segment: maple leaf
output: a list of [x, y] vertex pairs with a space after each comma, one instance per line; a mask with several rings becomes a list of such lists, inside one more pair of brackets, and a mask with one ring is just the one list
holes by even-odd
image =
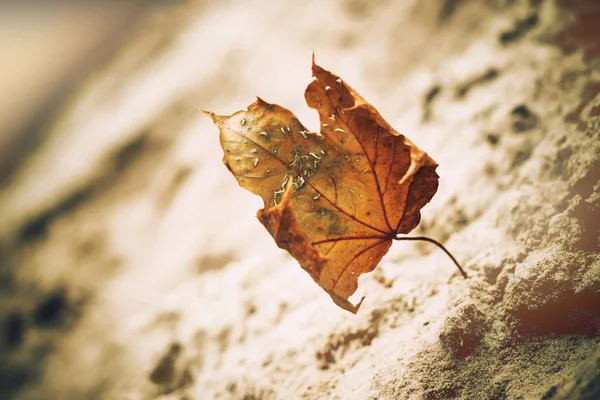
[[392, 128], [373, 107], [337, 76], [315, 64], [313, 59], [312, 73], [314, 78], [305, 91], [306, 103], [320, 114], [321, 132], [309, 132], [290, 111], [278, 105], [268, 103], [259, 98], [245, 110], [226, 117], [207, 112], [220, 130], [220, 139], [224, 152], [224, 163], [242, 187], [262, 197], [265, 207], [257, 212], [257, 217], [273, 237], [279, 247], [287, 250], [340, 307], [355, 314], [364, 298], [354, 306], [348, 299], [357, 289], [359, 276], [374, 269], [389, 249], [393, 240], [425, 240], [438, 245], [450, 256], [465, 277], [464, 271], [448, 251], [435, 240], [424, 237], [400, 237], [415, 228], [420, 221], [420, 210], [434, 195], [438, 186], [437, 164], [430, 156]]

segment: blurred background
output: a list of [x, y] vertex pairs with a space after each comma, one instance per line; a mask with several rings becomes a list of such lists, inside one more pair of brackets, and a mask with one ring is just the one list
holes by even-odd
[[2, 60], [0, 79], [0, 90], [5, 96], [0, 115], [0, 177], [4, 183], [19, 158], [19, 154], [33, 147], [45, 127], [67, 99], [68, 95], [77, 89], [77, 83], [86, 78], [96, 68], [115, 54], [119, 46], [135, 28], [137, 22], [147, 16], [148, 10], [160, 6], [160, 2], [137, 1], [109, 3], [89, 2], [82, 4], [69, 1], [43, 2], [8, 2], [3, 3], [0, 18], [0, 56]]
[[[543, 355], [516, 344], [509, 358], [499, 348], [513, 338], [512, 327], [531, 322], [510, 299], [533, 290], [527, 311], [541, 298], [525, 278], [513, 274], [538, 249], [547, 256], [573, 250], [573, 266], [598, 265], [595, 191], [598, 172], [598, 72], [600, 7], [594, 0], [372, 0], [252, 0], [135, 0], [124, 2], [2, 2], [0, 9], [0, 399], [84, 399], [469, 398], [498, 389], [507, 398], [543, 394], [568, 378], [597, 343], [598, 332], [570, 342], [564, 337], [539, 339]], [[353, 318], [337, 308], [287, 254], [278, 249], [254, 216], [262, 204], [256, 196], [239, 188], [224, 166], [216, 127], [197, 108], [228, 115], [251, 104], [256, 96], [291, 109], [309, 129], [316, 130], [318, 118], [303, 102], [313, 51], [319, 64], [339, 75], [375, 106], [389, 123], [430, 154], [439, 163], [440, 187], [416, 232], [443, 241], [475, 277], [468, 283], [456, 281], [448, 258], [426, 245], [395, 244], [373, 276], [361, 281], [361, 292], [368, 295], [360, 314]], [[448, 365], [447, 353], [437, 347], [439, 332], [451, 325], [445, 317], [466, 296], [496, 321], [517, 318], [490, 328], [485, 350], [463, 365]], [[545, 334], [582, 335], [582, 326], [571, 327], [572, 315], [565, 310], [559, 331], [544, 325]], [[594, 269], [569, 273], [568, 284], [596, 288]], [[575, 289], [551, 298], [573, 305]], [[560, 365], [551, 371], [539, 365]], [[503, 359], [493, 368], [488, 360]], [[586, 286], [576, 277], [587, 276]]]

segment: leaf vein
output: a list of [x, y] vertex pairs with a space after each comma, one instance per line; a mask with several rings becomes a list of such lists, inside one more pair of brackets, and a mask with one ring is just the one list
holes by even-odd
[[[340, 116], [340, 118], [349, 132], [351, 132], [360, 146], [363, 153], [369, 164], [373, 178], [375, 182], [380, 201], [382, 212], [384, 216], [385, 221], [391, 233], [393, 231], [387, 215], [387, 211], [383, 199], [383, 195], [381, 189], [374, 166], [372, 161], [362, 142], [354, 131], [354, 130], [349, 127], [348, 122], [350, 121]], [[337, 110], [329, 96], [326, 96], [332, 108]], [[324, 86], [322, 90], [326, 90]]]
[[[309, 178], [308, 178], [300, 171], [294, 170], [298, 175], [302, 177], [305, 181], [313, 187], [317, 193], [321, 194], [322, 198], [329, 202], [334, 207], [340, 212], [348, 217], [354, 221], [366, 227], [379, 232], [386, 234], [387, 233], [357, 218], [353, 215], [340, 207], [334, 202], [327, 197], [326, 195], [316, 188]], [[262, 149], [274, 158], [278, 160], [282, 165], [291, 170], [291, 168], [282, 160], [274, 154], [251, 138], [236, 130], [230, 129], [233, 132], [246, 139], [250, 141]]]
[[360, 258], [359, 257], [363, 255], [363, 254], [379, 245], [385, 243], [388, 239], [380, 241], [379, 241], [374, 244], [369, 246], [362, 250], [354, 256], [352, 258], [342, 269], [336, 280], [334, 282], [334, 286], [333, 284], [332, 290], [336, 290], [335, 289], [340, 280], [352, 263], [353, 263]]

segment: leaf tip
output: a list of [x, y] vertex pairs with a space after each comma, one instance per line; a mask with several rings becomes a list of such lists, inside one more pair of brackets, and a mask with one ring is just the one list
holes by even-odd
[[201, 109], [199, 105], [197, 105], [198, 110], [202, 113], [210, 117], [211, 117], [212, 120], [216, 122], [216, 118], [219, 117], [214, 113], [213, 112], [202, 109]]
[[355, 306], [348, 300], [340, 296], [332, 291], [327, 291], [330, 296], [335, 304], [347, 311], [352, 312], [350, 313], [356, 314], [361, 306], [366, 296], [363, 296], [359, 302]]
[[313, 78], [314, 77], [316, 77], [319, 72], [320, 69], [321, 71], [321, 67], [317, 65], [315, 59], [315, 54], [313, 50], [312, 55], [312, 64], [311, 69]]
[[273, 104], [267, 102], [258, 96], [256, 96], [257, 101], [254, 103], [260, 106], [264, 107], [270, 110], [273, 108]]

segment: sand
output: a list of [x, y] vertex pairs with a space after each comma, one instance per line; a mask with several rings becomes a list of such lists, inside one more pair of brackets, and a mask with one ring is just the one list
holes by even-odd
[[[385, 1], [232, 1], [187, 1], [157, 4], [111, 58], [86, 78], [45, 128], [43, 141], [28, 154], [0, 192], [1, 294], [0, 313], [3, 335], [0, 357], [2, 399], [592, 399], [600, 397], [600, 233], [600, 66], [597, 28], [580, 29], [599, 10], [593, 1]], [[310, 80], [311, 51], [322, 66], [340, 75], [380, 111], [386, 120], [439, 162], [440, 186], [413, 235], [427, 235], [445, 243], [471, 276], [464, 281], [446, 255], [428, 243], [395, 242], [375, 272], [361, 277], [359, 292], [367, 297], [356, 316], [337, 307], [288, 254], [279, 249], [255, 217], [261, 199], [240, 188], [223, 165], [216, 126], [197, 107], [228, 115], [251, 104], [257, 96], [291, 109], [311, 131], [317, 128], [317, 115], [305, 105], [302, 92]]]

